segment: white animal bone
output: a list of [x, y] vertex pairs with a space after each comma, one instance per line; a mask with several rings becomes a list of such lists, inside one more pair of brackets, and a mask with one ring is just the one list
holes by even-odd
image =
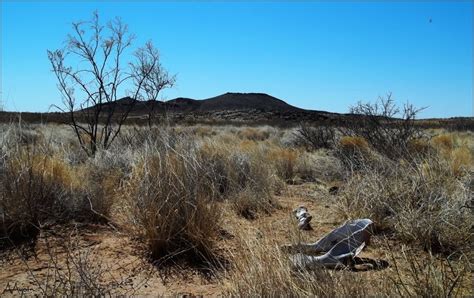
[[293, 211], [295, 215], [298, 220], [298, 225], [299, 229], [305, 230], [310, 229], [310, 225], [309, 224], [312, 218], [308, 211], [304, 206], [301, 206], [297, 208], [293, 210]]
[[[290, 257], [290, 259], [296, 268], [305, 268], [317, 266], [322, 266], [332, 268], [342, 265], [346, 265], [352, 261], [352, 259], [358, 255], [370, 240], [371, 233], [368, 228], [374, 223], [369, 219], [360, 219], [356, 220], [348, 221], [345, 224], [337, 228], [315, 243], [309, 244], [300, 244], [290, 248], [302, 251]], [[312, 254], [319, 253], [325, 253], [319, 256], [308, 255], [308, 253]]]

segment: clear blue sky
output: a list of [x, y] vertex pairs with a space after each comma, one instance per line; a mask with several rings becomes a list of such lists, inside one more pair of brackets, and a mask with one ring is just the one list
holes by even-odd
[[282, 99], [293, 105], [305, 108], [347, 113], [349, 105], [360, 101], [372, 101], [390, 90], [398, 102], [409, 101], [417, 106], [430, 106], [421, 117], [473, 116], [473, 5], [471, 1], [457, 2], [424, 1], [417, 3], [406, 1], [391, 3], [387, 1], [325, 3], [320, 1], [295, 3], [275, 2], [248, 3], [242, 2], [178, 2], [164, 3], [151, 1], [143, 2], [27, 2], [2, 0], [1, 48], [2, 52], [2, 98], [7, 110], [32, 111], [47, 111], [50, 104], [59, 104], [61, 101], [45, 50], [59, 48], [71, 29], [70, 22], [89, 18], [96, 8], [104, 21], [119, 15], [137, 36], [136, 47], [151, 38], [161, 51], [163, 64], [173, 73], [177, 73], [177, 87], [162, 94], [167, 100], [176, 97], [207, 98], [227, 92], [264, 92]]

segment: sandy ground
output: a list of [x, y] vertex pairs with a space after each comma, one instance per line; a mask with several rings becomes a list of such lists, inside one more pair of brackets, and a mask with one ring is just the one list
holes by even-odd
[[[198, 270], [176, 265], [169, 268], [158, 268], [143, 259], [143, 249], [131, 238], [109, 227], [88, 227], [84, 229], [68, 229], [61, 232], [61, 238], [49, 233], [48, 239], [41, 237], [27, 260], [20, 258], [17, 252], [3, 252], [0, 261], [0, 294], [8, 296], [22, 294], [41, 294], [34, 285], [41, 284], [40, 280], [62, 279], [51, 269], [55, 263], [57, 268], [61, 268], [60, 272], [67, 272], [66, 256], [72, 254], [60, 247], [69, 236], [80, 230], [80, 237], [71, 244], [82, 253], [75, 257], [75, 264], [69, 264], [70, 268], [81, 265], [82, 260], [96, 265], [88, 271], [100, 272], [103, 280], [112, 287], [119, 288], [121, 293], [140, 295], [216, 296], [222, 293], [223, 286], [218, 277], [210, 277]], [[312, 230], [301, 232], [300, 236], [303, 241], [315, 241], [342, 223], [331, 206], [331, 200], [335, 199], [329, 195], [326, 186], [316, 183], [306, 183], [299, 185], [290, 185], [278, 196], [281, 207], [270, 215], [262, 215], [254, 220], [248, 220], [237, 216], [230, 210], [226, 210], [222, 223], [223, 231], [220, 246], [223, 252], [233, 250], [236, 243], [235, 235], [246, 231], [248, 237], [274, 237], [281, 245], [290, 243], [292, 237], [289, 232], [296, 224], [291, 211], [301, 205], [306, 206], [313, 217]], [[361, 257], [390, 261], [390, 257], [386, 255], [380, 244], [382, 240], [374, 236], [371, 244], [362, 251]], [[381, 279], [384, 270], [394, 270], [391, 266], [385, 269], [356, 272], [352, 274], [362, 274], [372, 280]]]

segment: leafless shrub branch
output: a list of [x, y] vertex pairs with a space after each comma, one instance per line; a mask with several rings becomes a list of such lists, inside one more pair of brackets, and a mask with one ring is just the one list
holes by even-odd
[[[58, 107], [61, 111], [69, 113], [69, 123], [72, 127], [81, 146], [90, 155], [94, 155], [98, 148], [107, 149], [120, 132], [121, 128], [138, 100], [146, 95], [146, 99], [155, 100], [161, 90], [174, 84], [175, 78], [169, 75], [160, 64], [158, 51], [150, 41], [142, 48], [138, 49], [134, 54], [136, 61], [129, 63], [130, 69], [128, 73], [122, 65], [122, 61], [135, 37], [129, 33], [127, 25], [119, 18], [112, 20], [105, 26], [100, 23], [98, 13], [94, 12], [92, 20], [73, 23], [73, 34], [68, 35], [65, 48], [56, 50], [48, 51], [48, 57], [58, 82], [58, 88], [63, 98], [63, 108]], [[119, 107], [116, 103], [118, 97], [124, 86], [131, 86], [129, 101]], [[68, 65], [78, 65], [76, 68]]]
[[420, 136], [421, 129], [415, 123], [416, 115], [425, 108], [415, 108], [412, 104], [406, 103], [401, 110], [396, 104], [390, 92], [386, 97], [379, 97], [378, 101], [374, 103], [364, 103], [360, 102], [350, 108], [350, 113], [358, 116], [354, 123], [345, 125], [341, 130], [343, 135], [354, 136], [359, 136], [365, 138], [374, 149], [392, 158], [396, 158], [403, 157], [407, 150], [410, 141]]

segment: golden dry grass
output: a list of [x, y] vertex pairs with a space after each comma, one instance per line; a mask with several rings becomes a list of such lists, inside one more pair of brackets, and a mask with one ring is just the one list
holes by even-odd
[[431, 141], [434, 147], [440, 150], [451, 150], [454, 148], [455, 140], [453, 135], [451, 134], [441, 134], [433, 137]]
[[339, 141], [339, 145], [343, 150], [352, 151], [360, 151], [364, 152], [369, 150], [369, 145], [367, 141], [362, 137], [356, 136], [343, 136]]

